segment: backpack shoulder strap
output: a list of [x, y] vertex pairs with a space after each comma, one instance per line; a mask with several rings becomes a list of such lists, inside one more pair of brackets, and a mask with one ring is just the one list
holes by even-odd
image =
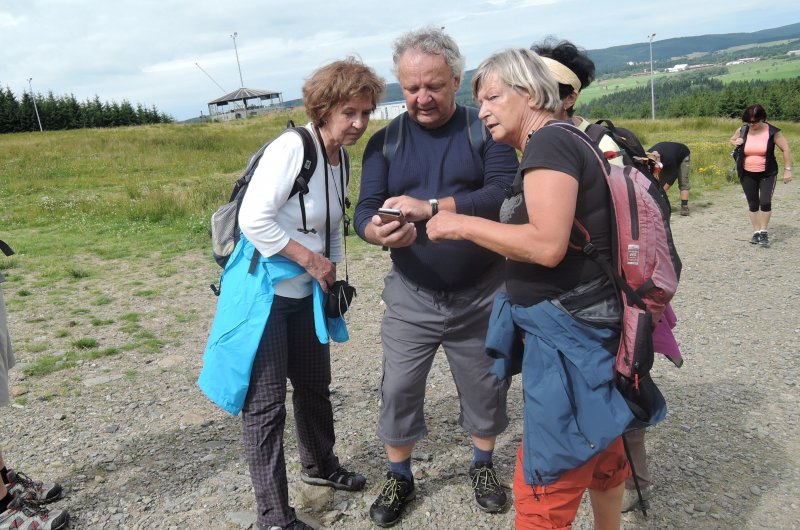
[[[466, 124], [469, 142], [476, 159], [481, 160], [483, 159], [482, 153], [487, 139], [487, 130], [485, 126], [478, 116], [479, 111], [475, 108], [466, 106], [465, 111]], [[402, 140], [405, 116], [408, 113], [404, 113], [394, 118], [386, 127], [382, 153], [388, 165], [392, 165], [391, 164]]]
[[0, 240], [0, 251], [2, 251], [6, 256], [10, 256], [14, 254], [14, 252], [12, 248], [6, 243], [4, 241]]
[[477, 108], [466, 106], [466, 118], [469, 140], [473, 152], [477, 160], [483, 160], [482, 152], [487, 138], [487, 130], [483, 122], [479, 117], [479, 112]]
[[590, 123], [586, 128], [584, 132], [590, 138], [593, 143], [598, 144], [602, 138], [604, 136], [609, 133], [608, 129], [598, 123]]
[[387, 165], [391, 165], [400, 144], [402, 137], [404, 122], [407, 112], [405, 112], [394, 118], [386, 127], [382, 152]]
[[317, 154], [316, 145], [310, 132], [304, 127], [293, 127], [286, 130], [293, 131], [300, 135], [303, 145], [304, 153], [303, 162], [296, 178], [295, 183], [290, 193], [289, 198], [298, 193], [304, 194], [308, 193], [308, 184], [316, 168], [317, 160]]

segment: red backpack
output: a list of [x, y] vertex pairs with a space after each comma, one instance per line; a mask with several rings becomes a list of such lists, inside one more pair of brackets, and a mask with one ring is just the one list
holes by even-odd
[[559, 127], [579, 138], [591, 148], [604, 174], [609, 187], [612, 205], [612, 263], [597, 252], [586, 229], [576, 220], [569, 247], [583, 252], [601, 266], [616, 287], [623, 306], [621, 337], [616, 357], [617, 387], [626, 399], [639, 420], [648, 421], [648, 389], [642, 386], [655, 387], [648, 375], [654, 361], [653, 330], [676, 291], [682, 266], [673, 242], [669, 221], [669, 206], [664, 199], [657, 181], [632, 166], [620, 167], [609, 163], [610, 171], [587, 135], [575, 127], [564, 123], [554, 123]]

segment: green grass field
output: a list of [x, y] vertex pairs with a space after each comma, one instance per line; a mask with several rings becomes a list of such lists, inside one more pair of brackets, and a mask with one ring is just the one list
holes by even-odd
[[[170, 124], [132, 128], [102, 129], [0, 135], [0, 238], [11, 244], [18, 253], [9, 258], [0, 257], [0, 272], [9, 280], [2, 287], [10, 314], [32, 327], [15, 342], [28, 376], [43, 376], [104, 357], [136, 352], [147, 355], [181, 344], [183, 326], [200, 318], [197, 308], [180, 300], [207, 296], [209, 305], [214, 300], [206, 286], [219, 280], [219, 270], [210, 258], [210, 213], [227, 200], [233, 184], [253, 152], [283, 129], [288, 118], [302, 124], [306, 118], [298, 111], [247, 120], [213, 124]], [[647, 147], [660, 140], [683, 141], [692, 149], [692, 209], [711, 206], [711, 190], [733, 185], [726, 179], [732, 166], [727, 140], [739, 124], [736, 120], [716, 119], [618, 121], [636, 132]], [[353, 170], [349, 198], [356, 201], [360, 181], [361, 157], [368, 137], [386, 122], [373, 122], [358, 144], [350, 149]], [[347, 244], [349, 262], [373, 258], [381, 251], [351, 234]], [[800, 148], [800, 124], [781, 124], [796, 153]], [[72, 376], [62, 383], [71, 396], [81, 391]]]
[[[0, 199], [4, 205], [0, 217], [0, 237], [13, 244], [19, 255], [12, 260], [0, 260], [7, 269], [16, 264], [28, 264], [46, 281], [80, 278], [99, 261], [152, 260], [154, 255], [170, 257], [195, 249], [209, 249], [209, 217], [215, 208], [227, 200], [232, 184], [254, 151], [283, 128], [290, 117], [298, 124], [306, 120], [299, 110], [245, 121], [183, 125], [173, 124], [140, 127], [0, 135]], [[732, 165], [727, 140], [739, 124], [735, 120], [717, 119], [650, 120], [619, 122], [637, 132], [646, 147], [664, 139], [685, 142], [693, 152], [693, 195], [699, 200], [704, 190], [728, 185], [726, 178]], [[349, 196], [355, 203], [360, 180], [361, 155], [368, 137], [384, 123], [374, 121], [363, 138], [351, 149], [353, 173]], [[780, 124], [797, 154], [800, 124]], [[356, 236], [349, 247], [357, 252], [360, 244]]]

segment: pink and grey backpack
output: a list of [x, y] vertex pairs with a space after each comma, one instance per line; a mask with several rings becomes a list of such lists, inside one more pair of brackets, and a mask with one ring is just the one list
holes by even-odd
[[564, 123], [552, 124], [568, 131], [591, 147], [604, 174], [609, 187], [612, 204], [612, 263], [597, 252], [586, 229], [576, 220], [569, 247], [583, 252], [601, 266], [616, 287], [623, 306], [621, 338], [616, 357], [617, 387], [627, 400], [638, 420], [648, 421], [646, 387], [653, 385], [649, 375], [654, 359], [653, 330], [676, 292], [682, 265], [674, 245], [669, 222], [669, 206], [664, 199], [657, 181], [632, 166], [621, 167], [605, 163], [587, 135], [575, 127]]

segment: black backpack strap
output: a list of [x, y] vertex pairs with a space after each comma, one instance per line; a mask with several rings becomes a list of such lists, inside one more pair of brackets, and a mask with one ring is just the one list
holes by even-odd
[[[471, 147], [476, 159], [483, 161], [483, 151], [487, 138], [488, 131], [480, 118], [478, 109], [471, 107], [464, 107], [465, 111], [466, 126]], [[391, 164], [402, 140], [404, 122], [407, 113], [403, 113], [392, 120], [386, 127], [382, 152], [388, 166]]]
[[316, 168], [317, 160], [317, 156], [316, 145], [310, 132], [304, 127], [294, 127], [292, 130], [299, 134], [303, 143], [304, 153], [304, 158], [301, 167], [289, 196], [290, 198], [299, 193], [299, 199], [302, 221], [302, 229], [297, 229], [305, 233], [313, 232], [313, 229], [309, 230], [307, 227], [306, 214], [304, 202], [304, 195], [308, 193], [309, 189], [308, 184]]
[[610, 134], [610, 131], [605, 127], [599, 124], [591, 123], [586, 128], [584, 132], [587, 134], [593, 143], [598, 144], [604, 136]]
[[5, 256], [10, 256], [14, 254], [14, 252], [12, 248], [6, 243], [4, 241], [0, 240], [0, 251], [2, 251]]
[[391, 121], [386, 127], [382, 152], [387, 165], [390, 166], [392, 162], [400, 144], [404, 125], [404, 121], [407, 113], [402, 113]]
[[471, 107], [465, 107], [466, 113], [466, 118], [469, 140], [475, 159], [483, 162], [483, 149], [485, 145], [487, 137], [487, 130], [484, 124], [480, 119], [478, 109]]
[[303, 162], [296, 178], [295, 183], [290, 193], [289, 199], [298, 193], [304, 194], [308, 193], [308, 184], [316, 168], [317, 160], [317, 156], [316, 145], [310, 132], [304, 127], [296, 127], [286, 130], [292, 130], [300, 135], [303, 144], [304, 154]]
[[[283, 132], [293, 131], [299, 135], [303, 144], [303, 150], [304, 154], [302, 163], [289, 197], [290, 198], [296, 194], [301, 193], [299, 198], [303, 228], [307, 233], [305, 207], [303, 197], [309, 191], [308, 184], [316, 168], [317, 160], [317, 155], [316, 146], [310, 132], [304, 127], [295, 127], [293, 120], [287, 120], [287, 129]], [[248, 177], [245, 182], [249, 181], [264, 151], [269, 144], [265, 144], [252, 159], [242, 178]], [[249, 269], [249, 273], [254, 273], [259, 259], [262, 254], [255, 248]]]

